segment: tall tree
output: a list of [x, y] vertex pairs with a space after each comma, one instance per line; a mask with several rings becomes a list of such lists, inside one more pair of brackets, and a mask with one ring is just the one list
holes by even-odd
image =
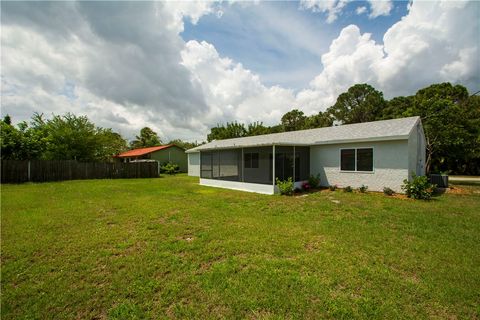
[[332, 125], [334, 120], [332, 115], [328, 112], [319, 112], [318, 114], [307, 117], [303, 128], [306, 129], [310, 129], [333, 126]]
[[140, 132], [140, 135], [136, 136], [136, 139], [132, 141], [130, 145], [132, 149], [148, 147], [156, 146], [161, 145], [162, 142], [155, 131], [148, 127], [143, 127]]
[[298, 110], [299, 109], [294, 109], [282, 115], [281, 121], [284, 131], [293, 131], [302, 129], [305, 125], [306, 117], [303, 112]]
[[382, 92], [378, 91], [368, 84], [356, 84], [348, 89], [347, 91], [339, 95], [335, 104], [327, 110], [336, 118], [334, 119], [344, 124], [356, 123], [373, 121], [381, 117], [382, 110], [385, 106], [385, 102]]
[[219, 140], [232, 138], [243, 137], [247, 135], [247, 131], [244, 124], [241, 124], [237, 122], [228, 123], [228, 121], [226, 126], [222, 125], [218, 125], [215, 127], [211, 128], [211, 130], [207, 137], [208, 142], [215, 140]]
[[186, 150], [196, 147], [200, 144], [196, 142], [198, 141], [192, 142], [190, 142], [184, 141], [180, 139], [169, 140], [168, 144], [173, 144], [178, 146]]
[[426, 172], [439, 171], [448, 169], [446, 159], [453, 155], [457, 156], [464, 152], [464, 147], [468, 142], [470, 136], [465, 127], [466, 123], [467, 110], [465, 108], [465, 102], [468, 98], [468, 92], [465, 87], [458, 85], [454, 86], [449, 83], [441, 83], [432, 85], [418, 91], [415, 96], [413, 105], [403, 114], [407, 116], [414, 116], [416, 115], [421, 117], [426, 137], [426, 149], [427, 153], [426, 162]]
[[266, 134], [270, 133], [270, 128], [265, 126], [264, 126], [262, 122], [256, 122], [248, 124], [247, 131], [247, 135], [249, 136], [253, 136]]

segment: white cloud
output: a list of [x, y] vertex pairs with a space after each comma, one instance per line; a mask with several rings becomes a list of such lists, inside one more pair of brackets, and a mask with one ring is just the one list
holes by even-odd
[[371, 11], [369, 15], [369, 18], [375, 18], [379, 16], [388, 16], [393, 8], [393, 2], [390, 0], [369, 0]]
[[350, 0], [301, 0], [300, 4], [301, 8], [312, 10], [314, 12], [321, 12], [327, 14], [327, 23], [333, 23], [341, 13], [344, 8]]
[[368, 9], [364, 6], [360, 6], [362, 7], [357, 7], [356, 12], [357, 15], [360, 15], [366, 12], [367, 10]]

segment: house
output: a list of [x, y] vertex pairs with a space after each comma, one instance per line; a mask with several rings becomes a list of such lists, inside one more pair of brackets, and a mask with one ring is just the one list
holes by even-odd
[[161, 164], [169, 162], [179, 165], [180, 172], [187, 172], [188, 167], [187, 162], [187, 155], [184, 149], [173, 144], [168, 145], [143, 148], [135, 149], [124, 152], [115, 156], [115, 158], [119, 159], [125, 162], [137, 161], [149, 159], [150, 160], [156, 160]]
[[189, 175], [200, 176], [200, 185], [220, 187], [269, 194], [276, 193], [275, 177], [284, 180], [291, 176], [297, 188], [311, 175], [320, 175], [322, 186], [336, 185], [340, 187], [351, 186], [356, 188], [362, 185], [368, 186], [369, 190], [380, 191], [386, 186], [400, 193], [404, 178], [409, 180], [412, 172], [418, 175], [425, 175], [425, 137], [420, 117], [403, 118], [280, 133], [213, 141], [187, 151], [189, 158]]

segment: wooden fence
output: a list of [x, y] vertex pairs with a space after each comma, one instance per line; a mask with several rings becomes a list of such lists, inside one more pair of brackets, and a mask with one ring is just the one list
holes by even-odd
[[151, 178], [159, 176], [158, 162], [148, 162], [126, 163], [117, 162], [113, 163], [103, 162], [80, 162], [73, 160], [1, 160], [1, 183], [45, 182], [50, 181], [72, 180], [83, 179], [107, 179], [130, 178]]

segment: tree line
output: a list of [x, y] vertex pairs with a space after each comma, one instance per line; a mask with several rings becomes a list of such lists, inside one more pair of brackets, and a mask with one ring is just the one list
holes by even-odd
[[468, 91], [464, 86], [447, 83], [431, 85], [418, 91], [415, 95], [396, 97], [390, 100], [385, 100], [382, 92], [367, 84], [357, 84], [351, 87], [345, 92], [339, 95], [334, 105], [317, 114], [307, 116], [300, 110], [294, 109], [284, 114], [279, 124], [272, 126], [264, 126], [262, 122], [255, 122], [247, 125], [236, 122], [218, 125], [212, 128], [207, 136], [208, 141], [298, 130], [326, 127], [342, 124], [348, 124], [415, 116], [420, 116], [426, 136], [427, 172], [449, 172], [459, 174], [480, 174], [480, 97], [476, 95], [469, 95]]
[[[162, 141], [156, 132], [148, 127], [142, 128], [134, 140], [129, 143], [118, 133], [109, 128], [98, 127], [85, 116], [79, 116], [69, 113], [62, 115], [53, 115], [51, 119], [46, 119], [43, 114], [34, 113], [29, 123], [22, 121], [17, 126], [13, 126], [11, 117], [7, 115], [0, 122], [0, 143], [2, 159], [31, 160], [35, 159], [44, 160], [68, 160], [91, 161], [111, 161], [113, 156], [127, 150], [161, 145]], [[196, 146], [197, 144], [176, 139], [168, 142], [168, 144], [175, 144], [186, 149]]]

